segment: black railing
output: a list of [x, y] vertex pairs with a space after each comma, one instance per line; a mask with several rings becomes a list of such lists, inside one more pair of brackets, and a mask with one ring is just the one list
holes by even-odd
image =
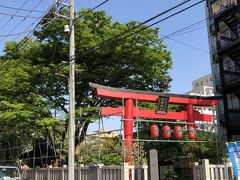
[[216, 15], [218, 14], [230, 6], [237, 5], [237, 0], [216, 0], [218, 1], [213, 1], [215, 2], [211, 3], [210, 8], [210, 15]]
[[236, 84], [240, 82], [240, 73], [239, 68], [233, 68], [225, 70], [224, 69], [224, 74], [225, 84], [228, 85], [232, 84]]
[[222, 31], [217, 35], [217, 39], [218, 39], [220, 43], [220, 47], [223, 48], [230, 45], [236, 40], [239, 38], [238, 31], [237, 33], [229, 29], [225, 29], [227, 30]]

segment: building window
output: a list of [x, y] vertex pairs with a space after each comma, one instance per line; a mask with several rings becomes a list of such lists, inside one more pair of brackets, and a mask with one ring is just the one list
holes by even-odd
[[213, 95], [213, 91], [212, 88], [206, 88], [205, 90], [205, 94], [209, 96]]
[[199, 87], [199, 83], [197, 83], [196, 82], [195, 87]]

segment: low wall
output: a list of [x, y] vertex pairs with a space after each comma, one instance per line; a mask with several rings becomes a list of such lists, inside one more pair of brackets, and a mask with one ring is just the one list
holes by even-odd
[[227, 163], [223, 164], [209, 164], [209, 160], [208, 159], [204, 159], [203, 161], [202, 159], [202, 163], [200, 166], [198, 163], [194, 163], [192, 166], [193, 174], [193, 180], [234, 180], [234, 176], [233, 171], [231, 164]]
[[[122, 164], [124, 165], [118, 166], [100, 166], [95, 168], [97, 168], [95, 172], [93, 174], [91, 167], [76, 167], [75, 170], [75, 180], [86, 180], [91, 179], [88, 177], [97, 176], [97, 180], [148, 180], [147, 171], [147, 165], [133, 166], [126, 163]], [[22, 174], [24, 174], [22, 179], [25, 180], [68, 180], [68, 169], [69, 168], [66, 167], [62, 168], [44, 168], [32, 169], [28, 169]], [[91, 169], [91, 171], [88, 170]]]

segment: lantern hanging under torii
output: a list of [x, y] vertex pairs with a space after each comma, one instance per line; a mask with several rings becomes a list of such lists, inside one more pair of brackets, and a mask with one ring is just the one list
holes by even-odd
[[162, 129], [163, 131], [163, 137], [166, 139], [170, 139], [171, 137], [171, 130], [170, 126], [166, 125], [164, 125]]
[[155, 124], [154, 124], [150, 126], [150, 132], [151, 136], [153, 139], [157, 139], [159, 135], [159, 129], [157, 125]]
[[191, 139], [195, 139], [196, 137], [196, 129], [193, 127], [188, 127], [188, 138]]
[[182, 128], [181, 126], [175, 126], [174, 129], [174, 134], [176, 139], [181, 139], [183, 137], [183, 133]]

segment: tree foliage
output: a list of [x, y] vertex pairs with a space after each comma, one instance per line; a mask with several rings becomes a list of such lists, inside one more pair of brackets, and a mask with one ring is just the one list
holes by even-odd
[[198, 133], [198, 139], [196, 140], [205, 141], [207, 142], [197, 143], [198, 142], [189, 143], [182, 143], [181, 145], [182, 153], [186, 155], [190, 158], [192, 162], [201, 162], [202, 159], [209, 159], [210, 161], [210, 163], [216, 163], [214, 164], [221, 163], [224, 161], [226, 154], [226, 148], [225, 143], [217, 140], [215, 133], [202, 131]]
[[[100, 138], [96, 136], [92, 136], [87, 137], [87, 142], [83, 142], [81, 145], [80, 152], [83, 152], [83, 155], [81, 157], [84, 163], [88, 164], [92, 162], [99, 163], [97, 164], [112, 165], [120, 165], [123, 161], [123, 154], [122, 145], [121, 141], [119, 141], [121, 137], [115, 137], [109, 138], [107, 133], [104, 135], [105, 134], [100, 135]], [[106, 134], [108, 136], [104, 137]]]
[[[93, 99], [92, 93], [88, 83], [91, 82], [114, 87], [153, 91], [163, 91], [168, 90], [171, 79], [168, 72], [172, 65], [171, 55], [167, 48], [158, 37], [159, 28], [148, 28], [142, 31], [138, 31], [133, 35], [127, 37], [121, 36], [117, 39], [107, 40], [139, 24], [138, 22], [133, 21], [123, 24], [116, 22], [112, 22], [111, 17], [107, 16], [104, 11], [89, 12], [89, 9], [84, 9], [75, 14], [81, 18], [75, 19], [76, 39], [76, 110], [76, 146], [78, 146], [86, 133], [89, 123], [97, 118], [97, 107], [105, 105], [113, 105], [112, 101], [100, 99]], [[13, 134], [16, 132], [27, 137], [34, 133], [36, 125], [45, 135], [46, 129], [51, 131], [51, 136], [58, 136], [62, 141], [67, 138], [68, 116], [68, 79], [56, 74], [61, 74], [67, 77], [69, 72], [68, 57], [69, 35], [63, 32], [63, 26], [69, 23], [63, 19], [57, 19], [45, 27], [45, 19], [40, 26], [39, 30], [34, 32], [35, 37], [19, 48], [19, 42], [8, 42], [5, 47], [5, 55], [1, 57], [1, 62], [9, 62], [7, 68], [0, 70], [2, 74], [0, 87], [1, 93], [0, 114], [0, 123], [3, 133]], [[60, 13], [68, 13], [66, 9]], [[101, 46], [94, 47], [101, 42]], [[67, 145], [63, 141], [62, 144]]]

